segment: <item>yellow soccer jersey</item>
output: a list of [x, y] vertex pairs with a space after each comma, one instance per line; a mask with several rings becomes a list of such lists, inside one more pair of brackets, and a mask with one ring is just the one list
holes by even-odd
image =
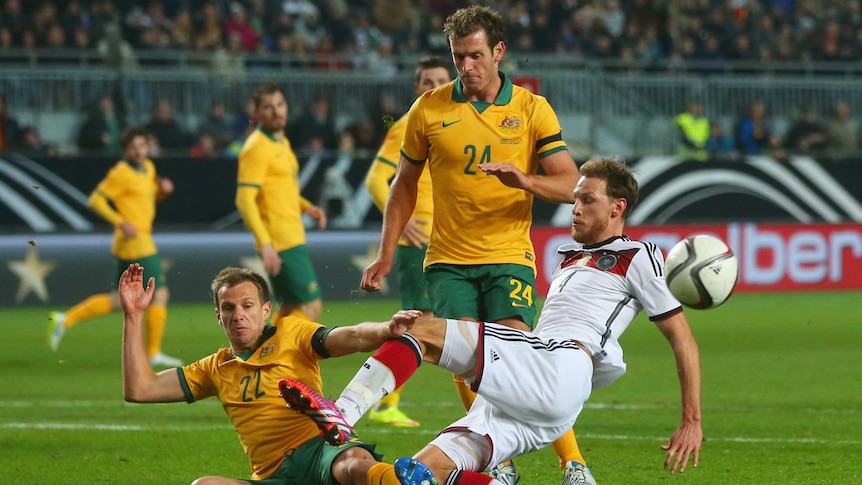
[[521, 264], [535, 268], [535, 257], [530, 235], [533, 195], [526, 191], [505, 186], [495, 176], [487, 175], [478, 168], [479, 164], [489, 162], [511, 163], [527, 174], [536, 174], [541, 158], [567, 148], [561, 136], [561, 130], [557, 116], [545, 98], [514, 85], [503, 73], [503, 88], [493, 104], [468, 102], [458, 79], [424, 94], [416, 100], [408, 113], [406, 132], [401, 152], [411, 163], [422, 164], [427, 159], [435, 189], [433, 193], [434, 219], [425, 265], [438, 263], [457, 264]]
[[[144, 167], [140, 169], [122, 159], [112, 168], [90, 196], [89, 203], [91, 209], [115, 227], [111, 253], [117, 258], [123, 260], [134, 260], [152, 255], [157, 252], [152, 236], [152, 227], [155, 216], [158, 191], [155, 166], [151, 160], [146, 160]], [[125, 220], [137, 227], [137, 235], [132, 238], [126, 238], [119, 226]]]
[[244, 222], [254, 237], [257, 250], [263, 244], [272, 243], [276, 251], [281, 251], [305, 244], [305, 231], [302, 221], [302, 210], [311, 204], [301, 196], [299, 184], [299, 164], [287, 138], [280, 140], [259, 128], [248, 136], [239, 155], [236, 204]]
[[[389, 128], [386, 135], [366, 178], [365, 184], [375, 204], [383, 212], [389, 192], [390, 183], [397, 170], [401, 144], [405, 133], [407, 116], [405, 114]], [[427, 164], [419, 180], [416, 205], [412, 215], [416, 219], [426, 221], [423, 227], [427, 232], [431, 233], [433, 210], [431, 176]], [[398, 244], [405, 246], [411, 245], [402, 237]]]
[[213, 396], [218, 398], [237, 432], [242, 445], [250, 461], [254, 479], [263, 479], [274, 473], [287, 453], [320, 434], [312, 420], [287, 408], [279, 395], [278, 380], [287, 377], [297, 379], [322, 394], [322, 382], [318, 361], [321, 357], [311, 348], [312, 336], [323, 325], [293, 317], [286, 317], [275, 327], [267, 327], [266, 331], [271, 334], [260, 347], [245, 359], [234, 354], [230, 348], [223, 348], [213, 354], [180, 369], [180, 381], [189, 403]]

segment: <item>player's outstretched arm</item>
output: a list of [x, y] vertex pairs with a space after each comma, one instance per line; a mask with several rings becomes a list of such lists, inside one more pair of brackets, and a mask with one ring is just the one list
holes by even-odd
[[681, 390], [682, 402], [682, 418], [680, 424], [671, 437], [668, 443], [661, 447], [667, 452], [664, 463], [664, 468], [669, 468], [672, 475], [677, 471], [684, 472], [690, 457], [694, 468], [698, 466], [699, 452], [703, 439], [701, 416], [701, 376], [698, 347], [684, 314], [681, 312], [669, 318], [655, 323], [670, 344], [674, 353]]
[[123, 345], [123, 396], [127, 402], [172, 402], [183, 401], [185, 397], [178, 376], [176, 368], [168, 369], [156, 374], [152, 371], [143, 341], [143, 327], [144, 313], [151, 301], [155, 290], [155, 279], [150, 277], [146, 287], [143, 286], [143, 267], [137, 264], [132, 264], [125, 270], [120, 279], [118, 293], [124, 316]]
[[391, 320], [387, 322], [367, 322], [349, 326], [339, 327], [331, 331], [327, 337], [325, 342], [327, 350], [332, 357], [342, 356], [358, 352], [370, 352], [378, 348], [389, 339], [400, 337], [424, 314], [418, 310], [400, 310], [394, 314]]
[[403, 155], [400, 160], [398, 169], [390, 190], [384, 213], [383, 225], [380, 246], [377, 257], [364, 271], [361, 280], [361, 289], [371, 292], [379, 291], [382, 286], [382, 280], [391, 270], [395, 250], [399, 239], [415, 207], [418, 190], [418, 182], [424, 166], [411, 164]]

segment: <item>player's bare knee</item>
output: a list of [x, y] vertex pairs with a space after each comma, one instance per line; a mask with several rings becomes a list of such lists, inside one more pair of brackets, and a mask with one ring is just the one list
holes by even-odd
[[317, 299], [303, 304], [298, 308], [312, 321], [317, 321], [320, 317], [322, 313], [322, 299]]
[[156, 289], [153, 298], [152, 305], [157, 306], [165, 306], [169, 303], [170, 294], [167, 286]]
[[439, 483], [445, 483], [450, 473], [456, 469], [456, 465], [454, 461], [449, 458], [440, 448], [432, 445], [428, 445], [417, 453], [413, 458], [425, 464], [432, 472]]
[[338, 482], [345, 485], [365, 485], [368, 471], [377, 462], [369, 452], [363, 448], [358, 447], [354, 447], [346, 450], [337, 456], [332, 465], [331, 473]]

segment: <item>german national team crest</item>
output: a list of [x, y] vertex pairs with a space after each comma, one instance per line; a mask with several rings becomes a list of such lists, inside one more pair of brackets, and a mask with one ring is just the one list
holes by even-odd
[[501, 134], [509, 136], [521, 134], [523, 127], [523, 121], [515, 115], [509, 114], [498, 119], [497, 126], [498, 130]]
[[597, 269], [604, 271], [609, 271], [615, 267], [618, 261], [618, 257], [613, 254], [604, 254], [597, 259], [595, 264]]

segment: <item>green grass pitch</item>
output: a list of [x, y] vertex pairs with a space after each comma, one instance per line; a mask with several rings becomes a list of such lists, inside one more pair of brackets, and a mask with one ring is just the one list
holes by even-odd
[[[576, 426], [579, 442], [600, 484], [682, 483], [695, 484], [860, 484], [862, 475], [862, 292], [764, 295], [738, 294], [718, 310], [686, 311], [700, 345], [703, 374], [703, 417], [705, 437], [699, 467], [671, 477], [662, 467], [664, 454], [660, 447], [675, 429], [680, 415], [678, 388], [672, 355], [660, 333], [641, 315], [622, 339], [630, 372], [611, 387], [594, 392]], [[57, 353], [49, 351], [44, 339], [49, 308], [0, 308], [4, 338], [0, 358], [0, 474], [5, 482], [36, 484], [183, 484], [203, 475], [249, 476], [248, 462], [224, 413], [214, 398], [195, 404], [132, 405], [121, 401], [121, 322], [119, 313], [71, 328]], [[448, 373], [425, 364], [407, 386], [402, 398], [402, 408], [423, 425], [410, 431], [360, 421], [356, 431], [368, 441], [376, 442], [388, 461], [418, 451], [437, 431], [463, 413]], [[171, 305], [164, 351], [190, 362], [227, 343], [210, 305]], [[324, 324], [335, 325], [386, 319], [398, 307], [396, 302], [359, 300], [352, 302], [325, 302]], [[524, 485], [552, 485], [560, 481], [556, 458], [549, 449], [516, 459]], [[326, 392], [335, 397], [366, 356], [360, 355], [323, 362]], [[512, 398], [530, 402], [513, 383]]]

